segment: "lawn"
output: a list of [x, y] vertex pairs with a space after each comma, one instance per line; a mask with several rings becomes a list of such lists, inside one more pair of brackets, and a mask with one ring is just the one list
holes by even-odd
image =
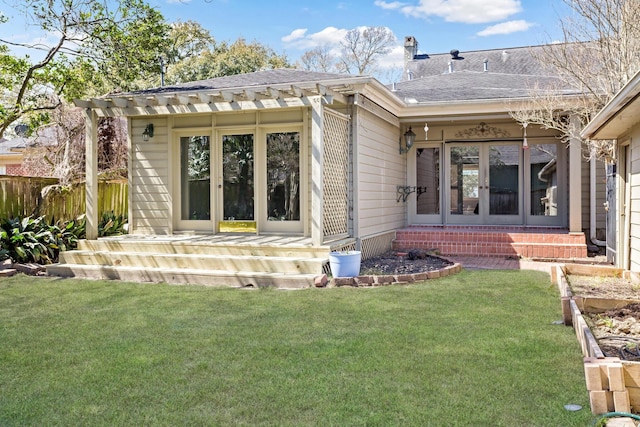
[[[19, 276], [0, 280], [0, 425], [121, 426], [219, 426], [585, 426], [592, 420], [582, 370], [582, 357], [572, 329], [552, 323], [561, 317], [558, 294], [545, 273], [530, 271], [467, 271], [453, 276], [412, 285], [367, 289], [339, 288], [290, 291], [221, 289], [193, 286], [34, 278]], [[572, 402], [584, 406], [580, 412], [567, 412], [563, 406]]]

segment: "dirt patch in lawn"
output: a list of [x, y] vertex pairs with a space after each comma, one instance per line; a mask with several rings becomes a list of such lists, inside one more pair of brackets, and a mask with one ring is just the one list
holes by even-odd
[[[619, 308], [614, 308], [601, 313], [583, 313], [584, 318], [596, 338], [601, 349], [606, 356], [617, 357], [627, 360], [640, 361], [640, 303], [635, 303]], [[574, 295], [586, 297], [615, 299], [620, 300], [640, 300], [640, 285], [633, 282], [629, 279], [614, 277], [568, 275], [567, 280]]]

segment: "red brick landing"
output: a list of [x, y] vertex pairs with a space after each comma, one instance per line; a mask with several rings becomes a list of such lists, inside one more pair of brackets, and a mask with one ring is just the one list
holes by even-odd
[[518, 256], [528, 258], [543, 258], [564, 259], [587, 258], [587, 248], [584, 233], [569, 233], [567, 229], [542, 227], [486, 226], [412, 226], [407, 228], [396, 231], [396, 237], [393, 243], [393, 250], [426, 249], [437, 249], [443, 255], [492, 256]]

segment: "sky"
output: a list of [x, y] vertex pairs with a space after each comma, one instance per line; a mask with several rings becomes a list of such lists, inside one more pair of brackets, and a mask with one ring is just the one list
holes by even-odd
[[[418, 42], [420, 53], [447, 53], [454, 49], [465, 51], [536, 45], [560, 40], [560, 21], [568, 12], [562, 0], [343, 0], [148, 0], [149, 4], [159, 9], [168, 22], [192, 20], [198, 22], [219, 41], [234, 41], [241, 37], [249, 41], [257, 41], [268, 46], [279, 54], [285, 54], [291, 63], [295, 63], [305, 51], [324, 45], [335, 48], [349, 30], [364, 26], [384, 26], [391, 30], [398, 42], [390, 53], [379, 60], [380, 67], [391, 75], [402, 69], [404, 36], [414, 36]], [[46, 35], [29, 26], [7, 6], [8, 0], [0, 0], [0, 12], [10, 18], [9, 24], [0, 24], [0, 39], [26, 43], [46, 40]]]

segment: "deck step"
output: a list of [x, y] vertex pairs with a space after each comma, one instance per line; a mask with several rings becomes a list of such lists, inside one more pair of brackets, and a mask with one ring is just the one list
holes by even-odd
[[210, 238], [192, 238], [188, 239], [164, 238], [159, 237], [145, 239], [131, 238], [88, 240], [81, 240], [78, 244], [78, 250], [102, 252], [121, 252], [183, 254], [220, 255], [241, 256], [268, 256], [306, 258], [317, 258], [326, 257], [331, 250], [329, 246], [312, 247], [303, 244], [289, 243], [278, 243], [275, 238], [273, 244], [269, 244], [268, 238], [263, 239], [259, 244], [255, 244], [249, 239], [234, 241], [225, 240], [215, 241]]
[[60, 264], [72, 264], [150, 268], [213, 270], [222, 270], [234, 272], [246, 271], [257, 272], [275, 272], [289, 274], [320, 274], [324, 264], [328, 263], [328, 258], [265, 256], [196, 254], [188, 253], [121, 252], [105, 251], [74, 250], [60, 253]]
[[266, 287], [289, 288], [306, 288], [314, 286], [314, 282], [320, 274], [291, 274], [260, 272], [234, 272], [218, 270], [159, 268], [122, 266], [87, 265], [75, 264], [52, 264], [47, 267], [47, 272], [50, 276], [132, 281], [139, 282], [170, 283], [175, 284], [195, 284], [211, 286], [232, 287]]

